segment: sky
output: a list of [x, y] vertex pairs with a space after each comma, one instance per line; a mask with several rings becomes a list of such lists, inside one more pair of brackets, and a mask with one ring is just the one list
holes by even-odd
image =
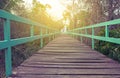
[[[39, 2], [45, 5], [48, 4], [51, 6], [51, 9], [47, 9], [48, 14], [56, 19], [61, 19], [64, 11], [65, 10], [65, 6], [64, 5], [70, 1], [72, 0], [38, 0]], [[32, 1], [33, 0], [24, 0], [26, 5], [30, 7], [31, 7]]]

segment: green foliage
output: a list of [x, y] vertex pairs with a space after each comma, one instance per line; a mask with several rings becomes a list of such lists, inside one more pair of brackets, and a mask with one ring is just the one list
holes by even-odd
[[[103, 41], [96, 41], [96, 47], [95, 45], [96, 50], [97, 50], [109, 57], [115, 60], [118, 60], [120, 63], [120, 45], [107, 42]], [[116, 28], [118, 29], [116, 29], [110, 30], [109, 34], [110, 32], [110, 37], [119, 38], [120, 38], [120, 28]], [[100, 34], [102, 36], [106, 33], [103, 31], [101, 31]]]
[[84, 11], [81, 11], [77, 14], [76, 15], [77, 19], [78, 17], [79, 22], [78, 26], [87, 26], [89, 21], [88, 16], [89, 18], [89, 13], [88, 12], [83, 10]]
[[33, 6], [31, 10], [33, 11], [30, 13], [30, 17], [29, 18], [34, 21], [38, 22], [47, 26], [52, 27], [50, 28], [61, 29], [63, 27], [62, 22], [62, 20], [55, 20], [47, 13], [47, 9], [50, 9], [51, 6], [49, 5], [45, 5], [40, 3], [39, 1], [35, 0], [33, 2]]
[[39, 50], [40, 48], [37, 40], [32, 42], [31, 42], [17, 46], [13, 47], [12, 50], [12, 61], [13, 67], [15, 67], [19, 65], [25, 60], [31, 56]]
[[19, 6], [19, 3], [23, 2], [23, 0], [0, 0], [0, 9], [3, 9], [10, 12], [12, 8]]

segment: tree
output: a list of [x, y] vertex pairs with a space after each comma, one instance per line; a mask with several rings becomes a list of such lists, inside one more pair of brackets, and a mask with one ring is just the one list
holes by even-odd
[[0, 9], [2, 9], [10, 12], [13, 7], [20, 6], [18, 4], [24, 1], [22, 0], [0, 0]]
[[[62, 26], [62, 22], [59, 21], [61, 20], [53, 20], [51, 16], [47, 13], [46, 9], [51, 9], [51, 6], [48, 4], [44, 5], [37, 1], [38, 0], [33, 0], [33, 4], [32, 11], [30, 14], [30, 19], [34, 20], [35, 21], [50, 27], [53, 28], [59, 29], [62, 28], [63, 24]], [[61, 26], [60, 24], [61, 22]]]
[[[98, 23], [103, 21], [107, 21], [119, 18], [120, 16], [120, 9], [119, 8], [120, 4], [120, 0], [86, 0], [87, 6], [88, 4], [90, 8], [88, 9], [91, 10], [91, 14], [92, 12], [91, 17], [93, 18], [94, 17], [94, 19], [97, 19], [95, 20], [99, 22], [95, 22], [93, 23]], [[93, 16], [97, 16], [97, 18], [96, 18]], [[99, 19], [100, 18], [102, 19]]]

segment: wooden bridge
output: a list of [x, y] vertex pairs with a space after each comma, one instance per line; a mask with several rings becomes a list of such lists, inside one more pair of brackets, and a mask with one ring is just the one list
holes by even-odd
[[[95, 39], [113, 43], [118, 44], [120, 44], [120, 38], [114, 38], [109, 36], [109, 26], [112, 25], [116, 24], [120, 24], [120, 19], [109, 21], [97, 24], [90, 26], [86, 26], [84, 27], [71, 30], [70, 30], [65, 34], [58, 37], [55, 36], [58, 36], [60, 33], [60, 31], [48, 27], [36, 22], [31, 21], [31, 20], [16, 16], [6, 12], [2, 10], [0, 10], [0, 18], [4, 19], [4, 40], [1, 40], [0, 43], [0, 50], [3, 49], [5, 49], [5, 61], [6, 77], [11, 78], [120, 78], [120, 64], [117, 62], [94, 50], [95, 43], [94, 41]], [[40, 39], [40, 46], [42, 49], [37, 52], [37, 53], [33, 55], [21, 64], [21, 65], [14, 69], [12, 69], [11, 50], [12, 47], [21, 44], [36, 40], [39, 39]], [[14, 21], [22, 23], [27, 24], [30, 26], [30, 36], [21, 38], [11, 39], [10, 35], [11, 35], [10, 29], [11, 25], [10, 24], [11, 20]], [[105, 36], [96, 36], [94, 30], [95, 28], [99, 28], [97, 27], [104, 27], [105, 29]], [[83, 37], [90, 38], [91, 38], [92, 42], [92, 47], [90, 47], [82, 43]], [[53, 40], [48, 43], [44, 48], [43, 46], [43, 38], [50, 38], [52, 35]], [[40, 33], [39, 35], [35, 35], [34, 32], [34, 26], [36, 26], [40, 27]], [[81, 41], [79, 41], [71, 36], [75, 36], [80, 37]], [[88, 29], [91, 29], [91, 35], [89, 32], [88, 34]], [[45, 33], [42, 31], [45, 30]], [[86, 32], [81, 32], [84, 31]]]
[[86, 44], [81, 44], [80, 41], [77, 40], [66, 35], [63, 35], [55, 39], [44, 47], [44, 48], [38, 51], [38, 52], [28, 59], [23, 63], [15, 69], [14, 68], [12, 78], [49, 78], [120, 78], [120, 64], [103, 55], [96, 51], [91, 49], [91, 47], [84, 45]]

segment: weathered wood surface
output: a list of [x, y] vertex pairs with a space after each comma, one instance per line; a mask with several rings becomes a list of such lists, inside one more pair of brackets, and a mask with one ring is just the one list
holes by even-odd
[[110, 59], [96, 51], [92, 50], [90, 47], [85, 45], [86, 44], [81, 44], [80, 41], [79, 41], [68, 36], [61, 36], [55, 39], [47, 45], [42, 49], [40, 50], [35, 54], [25, 61], [19, 66], [15, 69], [14, 68], [12, 78], [120, 78], [120, 64]]

